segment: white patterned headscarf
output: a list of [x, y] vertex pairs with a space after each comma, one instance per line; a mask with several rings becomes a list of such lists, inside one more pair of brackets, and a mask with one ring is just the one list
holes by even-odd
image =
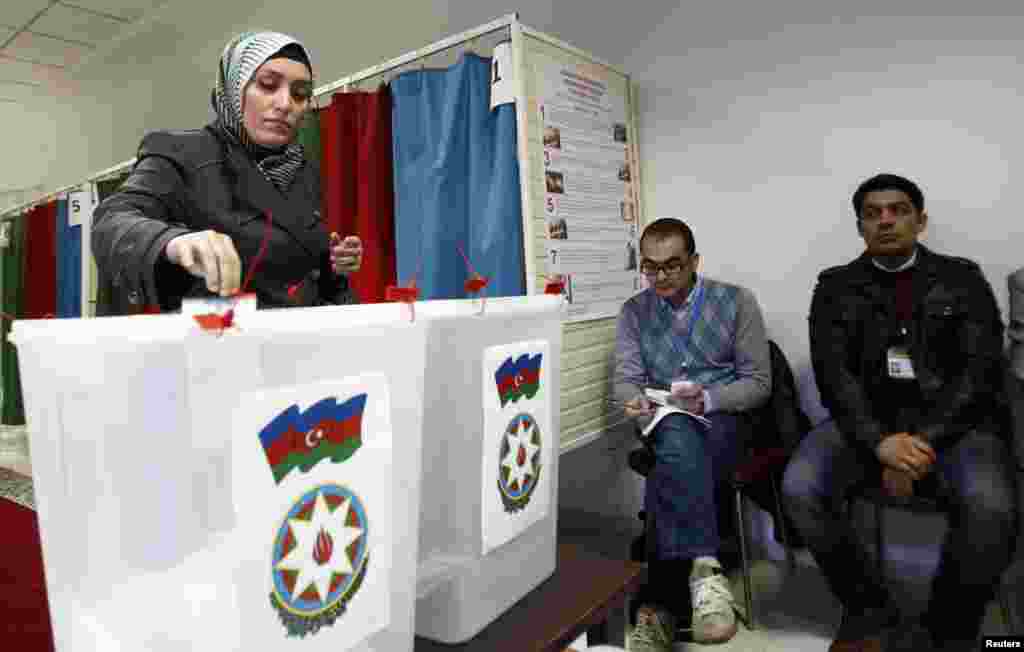
[[274, 32], [249, 32], [238, 35], [227, 44], [221, 56], [216, 85], [212, 97], [212, 103], [218, 117], [218, 125], [232, 140], [243, 147], [249, 153], [264, 176], [283, 192], [288, 190], [297, 173], [305, 163], [304, 151], [301, 144], [294, 142], [282, 148], [268, 148], [252, 142], [244, 126], [242, 103], [245, 88], [259, 67], [286, 46], [295, 45], [302, 49], [308, 59], [308, 52], [298, 40], [290, 36]]

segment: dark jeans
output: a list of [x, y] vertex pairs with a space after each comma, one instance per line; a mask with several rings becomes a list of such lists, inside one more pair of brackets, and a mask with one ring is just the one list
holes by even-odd
[[[1016, 480], [1008, 444], [992, 433], [972, 430], [951, 447], [939, 452], [933, 472], [918, 485], [946, 495], [952, 504], [949, 532], [943, 546], [939, 570], [933, 582], [931, 599], [925, 621], [939, 638], [964, 639], [977, 637], [985, 606], [1010, 561], [1016, 537]], [[848, 515], [843, 515], [843, 499], [852, 491], [869, 483], [877, 486], [881, 477], [881, 466], [874, 454], [848, 445], [831, 421], [809, 434], [796, 451], [785, 472], [783, 484], [784, 503], [834, 593], [847, 609], [856, 610], [888, 603], [888, 592], [856, 537]]]
[[686, 415], [670, 415], [660, 422], [652, 434], [654, 438], [655, 465], [647, 477], [645, 496], [645, 511], [654, 515], [656, 524], [656, 555], [659, 560], [693, 559], [699, 556], [716, 556], [720, 547], [720, 539], [715, 490], [731, 474], [738, 462], [742, 447], [739, 432], [739, 417], [726, 413], [713, 413], [708, 416], [712, 424], [708, 429]]

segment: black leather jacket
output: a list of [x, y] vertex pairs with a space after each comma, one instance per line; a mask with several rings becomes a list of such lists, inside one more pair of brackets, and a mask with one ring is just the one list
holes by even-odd
[[354, 302], [346, 277], [334, 274], [329, 264], [328, 237], [320, 211], [319, 170], [309, 161], [301, 168], [287, 193], [282, 193], [260, 173], [243, 149], [229, 142], [215, 125], [197, 130], [150, 133], [141, 143], [135, 168], [118, 191], [103, 201], [95, 212], [91, 242], [102, 282], [108, 284], [109, 305], [97, 306], [98, 315], [131, 314], [157, 304], [164, 312], [178, 309], [184, 296], [210, 296], [203, 280], [168, 262], [162, 253], [170, 239], [190, 232], [211, 229], [230, 236], [241, 259], [243, 280], [263, 240], [266, 210], [272, 211], [273, 225], [267, 249], [249, 286], [257, 295], [261, 307], [311, 306]]
[[[993, 291], [976, 264], [967, 259], [939, 255], [918, 244], [914, 290], [915, 304], [909, 333], [911, 358], [923, 400], [923, 411], [917, 432], [938, 449], [948, 446], [973, 427], [987, 427], [1005, 436], [1006, 404], [1003, 389], [1003, 325]], [[812, 363], [823, 406], [828, 409], [844, 436], [873, 450], [887, 432], [872, 408], [872, 397], [878, 397], [885, 381], [883, 373], [892, 323], [891, 306], [876, 280], [871, 259], [865, 254], [848, 264], [823, 271], [814, 290], [809, 321]]]

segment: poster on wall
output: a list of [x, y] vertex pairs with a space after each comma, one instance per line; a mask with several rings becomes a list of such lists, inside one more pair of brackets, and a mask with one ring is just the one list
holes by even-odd
[[393, 542], [392, 497], [392, 457], [391, 401], [385, 375], [366, 374], [337, 381], [248, 393], [241, 401], [233, 416], [233, 497], [239, 530], [244, 534], [238, 553], [244, 561], [238, 568], [235, 581], [240, 617], [244, 625], [242, 649], [283, 649], [300, 643], [303, 650], [341, 651], [351, 649], [390, 625], [390, 574]]
[[535, 53], [533, 57], [538, 92], [537, 105], [542, 132], [544, 173], [544, 215], [547, 232], [547, 263], [549, 274], [560, 276], [573, 291], [568, 310], [568, 321], [581, 321], [617, 315], [623, 302], [639, 289], [636, 206], [633, 179], [633, 161], [625, 98], [612, 92], [607, 82], [605, 68], [596, 65], [568, 64]]
[[484, 352], [483, 379], [484, 440], [482, 486], [482, 527], [483, 551], [484, 555], [514, 538], [548, 514], [552, 492], [550, 470], [555, 449], [550, 414], [555, 397], [549, 390], [548, 371], [549, 347], [547, 341], [531, 341], [491, 347]]

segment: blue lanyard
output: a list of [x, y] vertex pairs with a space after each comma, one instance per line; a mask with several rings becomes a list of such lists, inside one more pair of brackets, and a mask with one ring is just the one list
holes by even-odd
[[695, 299], [689, 316], [687, 330], [682, 343], [682, 348], [684, 352], [688, 349], [693, 332], [701, 313], [704, 297], [704, 286], [702, 281], [698, 280], [700, 285], [697, 296]]

